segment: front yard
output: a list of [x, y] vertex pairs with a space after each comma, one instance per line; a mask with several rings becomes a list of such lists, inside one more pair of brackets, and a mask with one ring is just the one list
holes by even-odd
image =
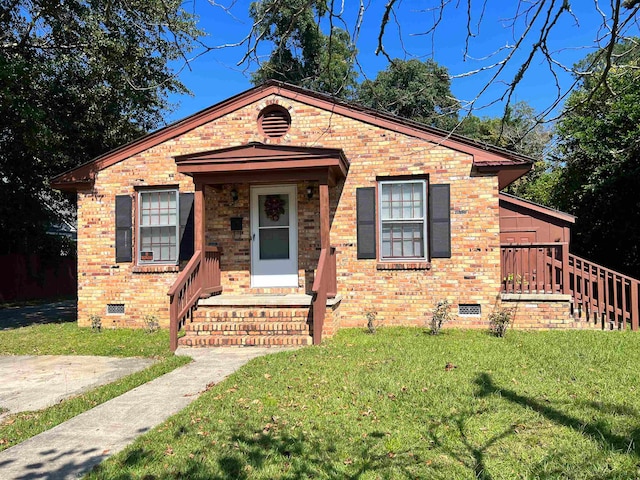
[[640, 365], [639, 336], [632, 333], [579, 331], [532, 333], [510, 331], [505, 339], [494, 338], [484, 332], [449, 330], [434, 338], [420, 329], [386, 328], [371, 336], [359, 330], [342, 331], [325, 345], [260, 357], [203, 395], [188, 408], [88, 474], [89, 479], [137, 478], [154, 479], [177, 478], [200, 479], [223, 478], [354, 478], [505, 479], [522, 478], [623, 479], [640, 478], [640, 398], [636, 366]]

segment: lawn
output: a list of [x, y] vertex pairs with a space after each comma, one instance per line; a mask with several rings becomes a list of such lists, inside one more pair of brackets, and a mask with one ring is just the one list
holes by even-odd
[[532, 333], [509, 331], [506, 339], [493, 338], [484, 332], [448, 330], [439, 336], [426, 335], [422, 329], [386, 328], [373, 335], [357, 330], [344, 330], [323, 345], [258, 358], [210, 390], [176, 416], [100, 466], [87, 479], [142, 478], [147, 480], [172, 478], [205, 479], [348, 478], [511, 479], [516, 478], [621, 479], [640, 478], [640, 396], [635, 365], [640, 365], [639, 336], [633, 333], [580, 331]]
[[88, 328], [78, 328], [75, 322], [38, 325], [0, 331], [0, 355], [88, 355], [130, 357], [150, 357], [158, 360], [155, 364], [139, 372], [127, 376], [107, 385], [102, 386], [78, 396], [70, 398], [44, 410], [19, 413], [9, 416], [0, 423], [0, 451], [5, 449], [53, 427], [79, 414], [189, 362], [189, 357], [174, 356], [169, 349], [169, 335], [167, 330], [150, 333], [140, 330], [121, 329], [115, 330], [104, 330], [98, 333]]

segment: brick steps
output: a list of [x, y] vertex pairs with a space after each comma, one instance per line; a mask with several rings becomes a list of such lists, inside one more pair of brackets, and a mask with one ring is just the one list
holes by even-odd
[[291, 335], [253, 336], [234, 336], [225, 335], [221, 336], [185, 336], [179, 339], [179, 345], [184, 346], [203, 347], [226, 346], [287, 346], [312, 345], [312, 338], [308, 335]]
[[194, 313], [192, 322], [184, 326], [185, 335], [179, 339], [179, 345], [190, 346], [263, 346], [308, 345], [312, 344], [311, 329], [312, 325], [309, 306], [293, 305], [262, 305], [248, 306], [245, 299], [244, 304], [234, 305], [214, 305], [200, 304]]

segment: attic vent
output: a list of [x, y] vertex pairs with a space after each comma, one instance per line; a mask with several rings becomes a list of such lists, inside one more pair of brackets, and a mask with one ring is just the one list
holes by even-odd
[[477, 317], [481, 315], [481, 306], [478, 304], [459, 304], [458, 316], [472, 316]]
[[110, 315], [123, 315], [125, 312], [125, 305], [123, 304], [107, 304], [107, 314]]
[[271, 138], [279, 138], [284, 136], [289, 130], [291, 123], [291, 117], [288, 111], [283, 107], [276, 105], [271, 105], [260, 112], [258, 119], [258, 125], [261, 132], [264, 136]]

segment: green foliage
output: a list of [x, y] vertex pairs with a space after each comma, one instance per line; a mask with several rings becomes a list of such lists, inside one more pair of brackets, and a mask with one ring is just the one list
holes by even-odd
[[451, 304], [448, 300], [444, 299], [437, 302], [433, 310], [430, 322], [430, 335], [438, 335], [440, 332], [443, 325], [451, 320]]
[[332, 27], [328, 35], [322, 32], [319, 22], [328, 12], [327, 0], [291, 0], [283, 3], [278, 0], [259, 0], [250, 5], [250, 14], [256, 25], [253, 33], [255, 38], [254, 49], [265, 40], [273, 45], [273, 49], [267, 62], [262, 63], [258, 70], [252, 75], [252, 82], [257, 85], [269, 79], [279, 80], [320, 92], [328, 93], [341, 98], [349, 97], [356, 83], [356, 74], [353, 68], [356, 50], [347, 32], [337, 27]]
[[552, 130], [537, 122], [535, 110], [526, 102], [518, 102], [508, 108], [503, 118], [481, 118], [474, 116], [465, 117], [457, 132], [479, 141], [506, 149], [532, 158], [535, 162], [531, 171], [513, 183], [505, 190], [509, 193], [548, 206], [553, 206], [551, 195], [559, 174], [556, 165], [549, 160], [545, 152], [552, 138]]
[[490, 325], [489, 328], [491, 333], [496, 336], [502, 338], [506, 335], [507, 328], [511, 322], [512, 316], [511, 310], [503, 308], [500, 308], [493, 312], [489, 316], [489, 321]]
[[[530, 333], [513, 330], [502, 340], [480, 331], [450, 330], [447, 335], [427, 336], [419, 329], [389, 327], [371, 336], [361, 329], [343, 330], [321, 346], [271, 354], [254, 360], [206, 392], [184, 410], [87, 474], [89, 479], [142, 478], [210, 478], [291, 479], [295, 478], [422, 479], [624, 479], [637, 477], [640, 448], [640, 398], [637, 394], [637, 372], [632, 367], [640, 362], [636, 334], [583, 331]], [[447, 371], [444, 367], [449, 361], [458, 367]]]
[[0, 229], [3, 233], [0, 243], [0, 252], [36, 252], [51, 239], [44, 233], [48, 224], [71, 210], [64, 197], [48, 188], [48, 180], [54, 175], [79, 165], [158, 126], [168, 108], [167, 93], [186, 91], [168, 65], [190, 50], [193, 40], [199, 36], [194, 17], [183, 10], [178, 0], [108, 0], [62, 2], [49, 0], [30, 0], [22, 2], [3, 1], [0, 16], [0, 171]]
[[415, 59], [409, 60], [393, 59], [386, 70], [380, 71], [374, 80], [365, 80], [359, 87], [357, 91], [357, 101], [368, 107], [387, 112], [401, 117], [448, 130], [453, 128], [458, 122], [459, 103], [450, 91], [450, 81], [447, 69], [430, 59], [423, 62]]
[[[585, 79], [582, 87], [574, 92], [567, 101], [563, 117], [558, 125], [559, 151], [558, 161], [563, 164], [554, 198], [559, 207], [577, 216], [572, 246], [576, 253], [591, 260], [636, 277], [640, 275], [640, 164], [640, 74], [637, 69], [638, 63], [635, 57], [621, 56], [623, 63], [613, 65], [607, 81], [596, 88], [594, 96], [590, 94], [591, 80]], [[593, 64], [595, 53], [582, 63]], [[595, 62], [594, 70], [605, 67]]]

